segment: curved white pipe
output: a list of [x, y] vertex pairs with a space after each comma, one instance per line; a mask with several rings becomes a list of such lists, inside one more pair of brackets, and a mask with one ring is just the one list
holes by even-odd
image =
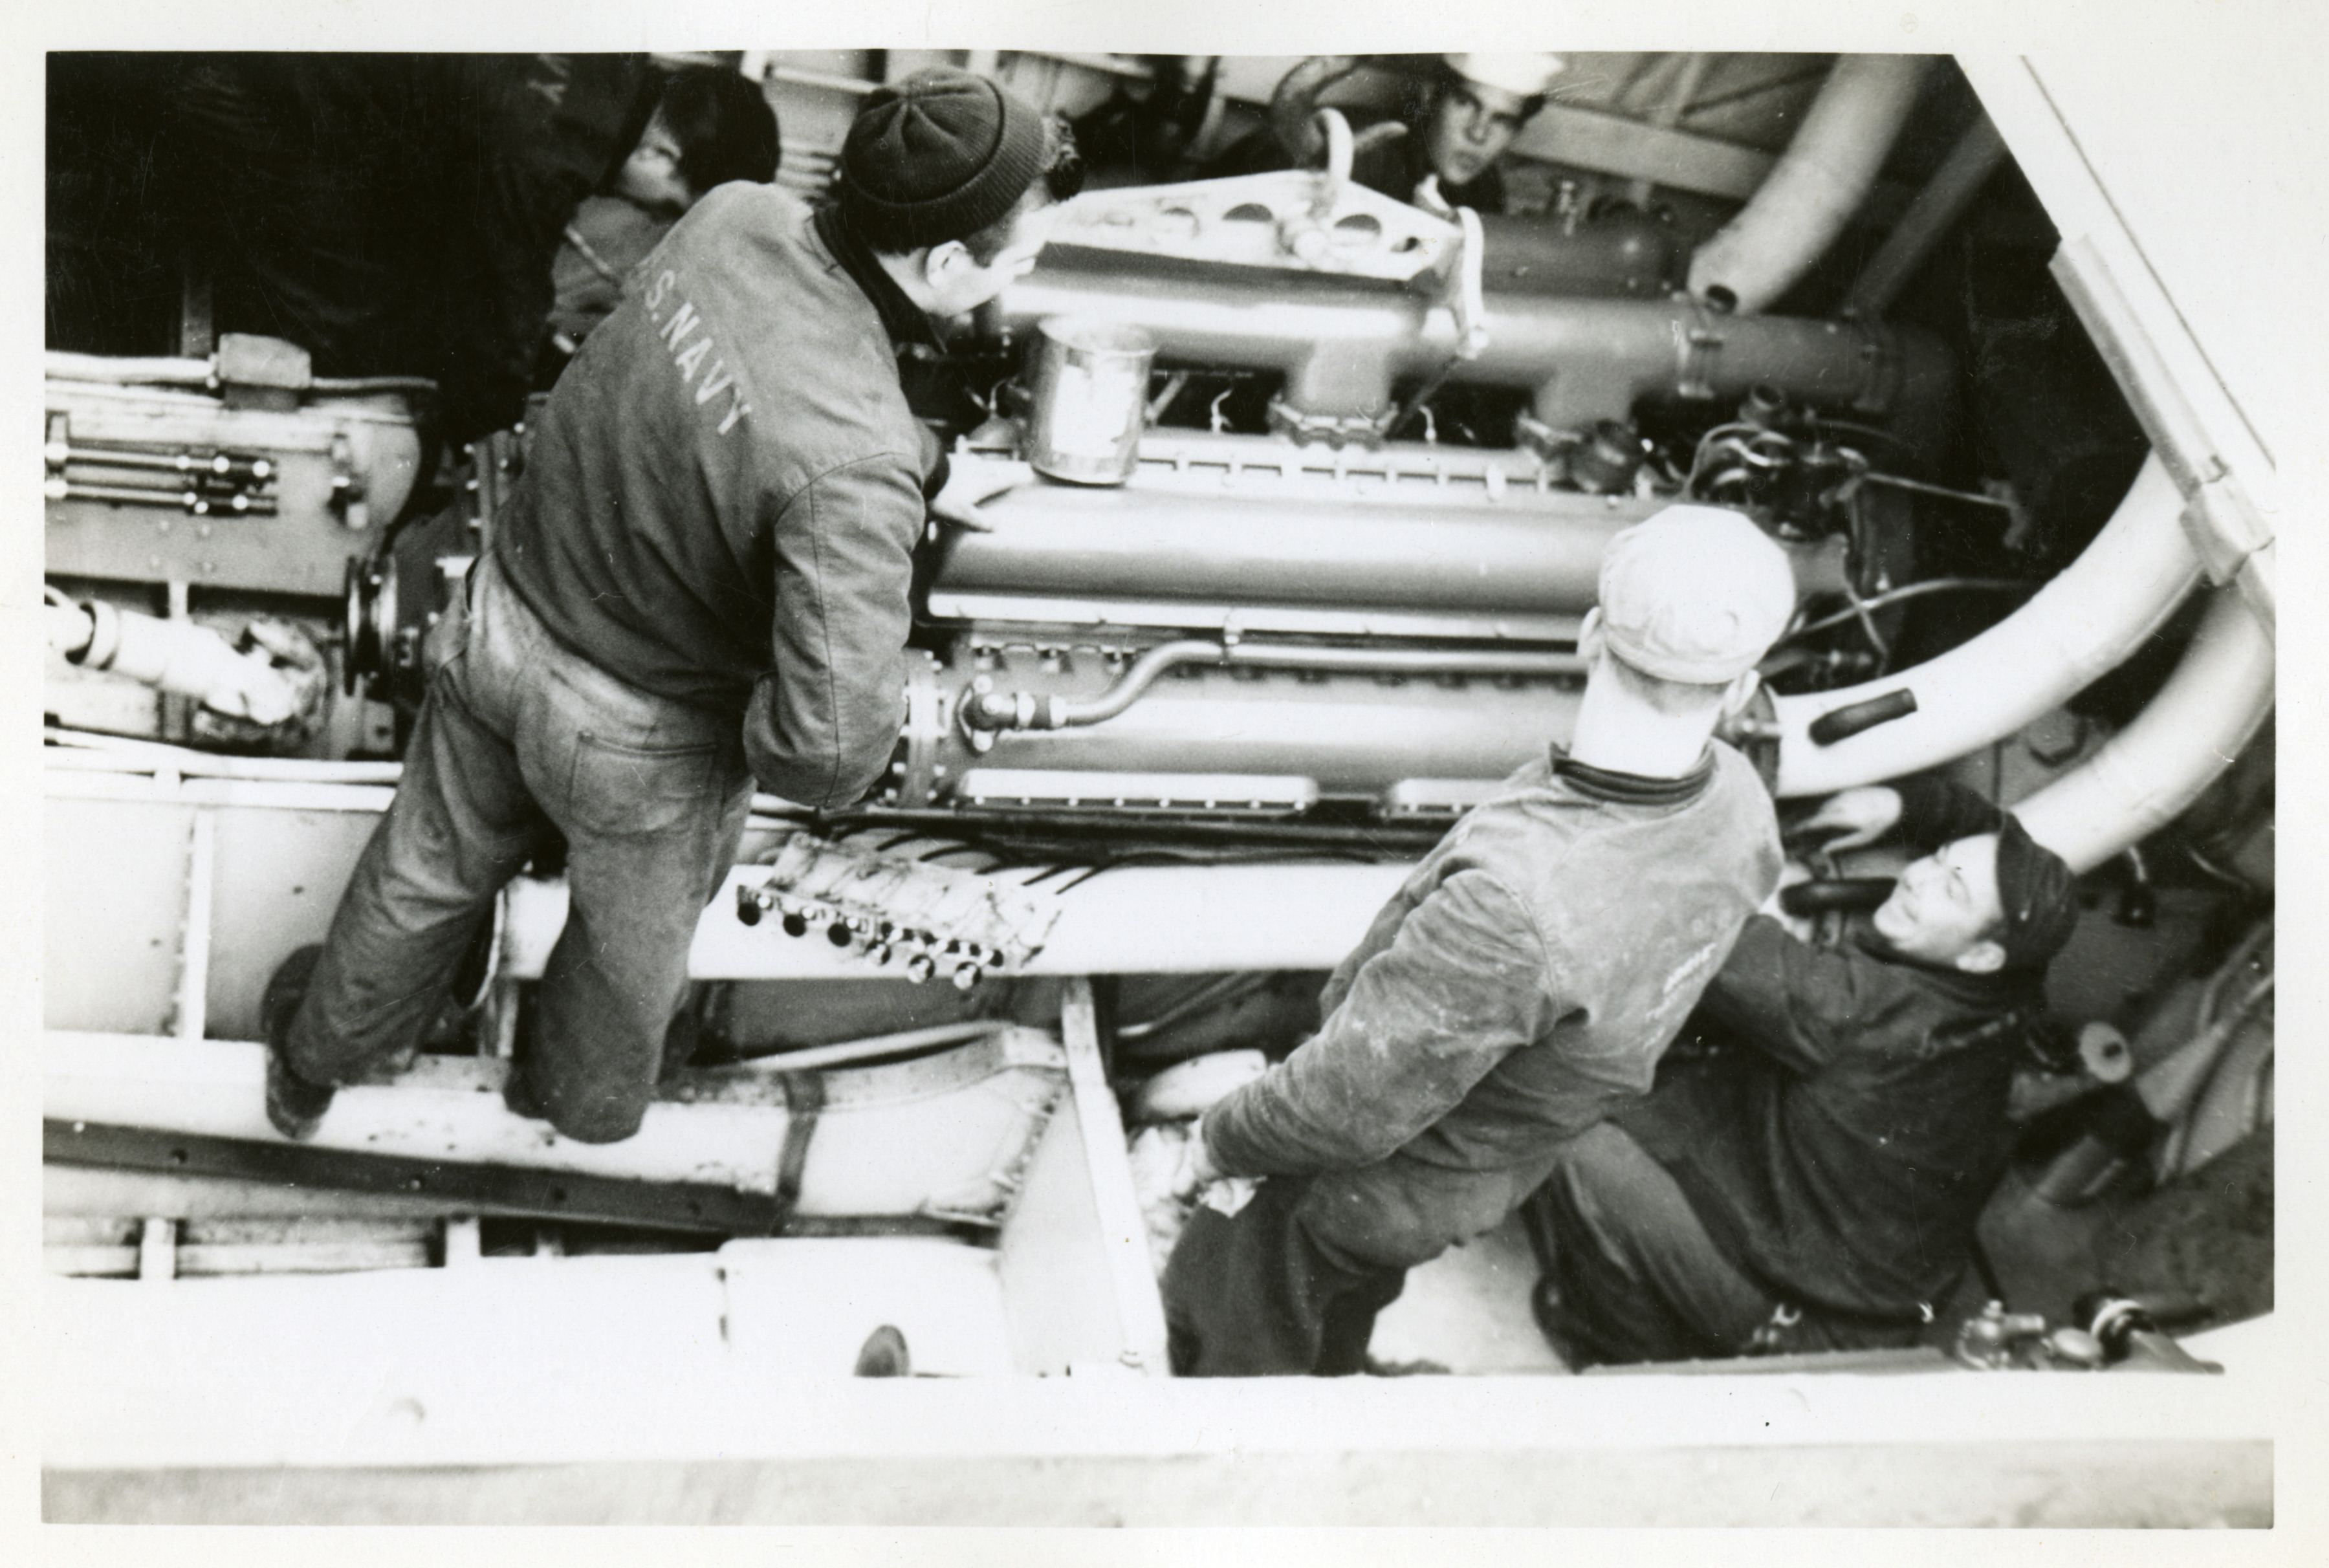
[[[2083, 554], [2014, 615], [1958, 648], [1905, 671], [1843, 690], [1774, 699], [1781, 736], [1777, 793], [1785, 796], [1825, 793], [1946, 763], [2005, 736], [2050, 710], [2114, 667], [2164, 623], [2199, 577], [2201, 566], [2180, 524], [2184, 500], [2156, 455], [2148, 459], [2111, 521]], [[1822, 715], [1904, 689], [1916, 694], [1918, 711], [1823, 747], [1809, 737], [1809, 726]]]
[[2029, 832], [2080, 872], [2100, 863], [2163, 826], [2186, 808], [2235, 758], [2271, 712], [2275, 699], [2275, 641], [2235, 587], [2214, 589], [2205, 617], [2175, 670], [2143, 713], [2077, 769], [2013, 808]]
[[1915, 100], [1925, 60], [1911, 55], [1840, 55], [1792, 143], [1748, 205], [1693, 256], [1687, 283], [1691, 294], [1702, 297], [1718, 286], [1735, 296], [1739, 312], [1760, 312], [1778, 298], [1824, 255], [1867, 196]]
[[56, 380], [128, 384], [161, 384], [207, 387], [214, 371], [210, 360], [175, 357], [121, 357], [50, 351], [43, 355], [44, 375]]
[[401, 778], [401, 763], [391, 761], [338, 761], [309, 758], [237, 756], [197, 750], [192, 747], [58, 728], [44, 728], [43, 765], [61, 771], [173, 775], [184, 779], [203, 778], [331, 785], [394, 784]]

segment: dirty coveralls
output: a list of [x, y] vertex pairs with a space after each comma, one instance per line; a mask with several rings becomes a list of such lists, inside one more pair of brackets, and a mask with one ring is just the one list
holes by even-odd
[[883, 775], [902, 723], [911, 555], [945, 465], [900, 392], [893, 346], [927, 342], [931, 326], [843, 224], [773, 186], [737, 183], [709, 193], [650, 258], [639, 286], [590, 337], [548, 401], [517, 490], [472, 578], [468, 615], [416, 722], [396, 799], [359, 862], [288, 1043], [293, 1070], [315, 1083], [344, 1084], [410, 1050], [443, 1006], [448, 982], [503, 886], [556, 831], [564, 836], [570, 913], [545, 968], [514, 1103], [533, 1102], [561, 1133], [608, 1142], [636, 1131], [652, 1094], [667, 1027], [685, 993], [687, 952], [702, 909], [734, 861], [754, 782], [793, 801], [820, 808], [853, 803]]
[[1558, 755], [1526, 765], [1459, 822], [1406, 881], [1322, 992], [1323, 1028], [1287, 1060], [1212, 1108], [1202, 1126], [1212, 1160], [1225, 1174], [1268, 1177], [1234, 1216], [1201, 1205], [1169, 1262], [1164, 1289], [1175, 1370], [1186, 1376], [1358, 1372], [1376, 1314], [1401, 1292], [1406, 1270], [1501, 1222], [1544, 1178], [1563, 1143], [1651, 1085], [1655, 1064], [1750, 913], [1775, 887], [1781, 860], [1770, 801], [1743, 757], [1716, 742], [1701, 767], [1682, 781], [1645, 779], [1579, 765]]
[[[1709, 1032], [1728, 1042], [1708, 1059], [1670, 1063], [1653, 1095], [1570, 1146], [1542, 1196], [1554, 1239], [1554, 1271], [1568, 1347], [1584, 1363], [1678, 1359], [1779, 1351], [1894, 1347], [1915, 1343], [1966, 1268], [1975, 1222], [2011, 1154], [2006, 1103], [2025, 1031], [2044, 1010], [2042, 968], [1973, 974], [1900, 956], [1861, 919], [1834, 948], [1801, 942], [1768, 916], [1751, 919], [1707, 991], [1702, 1009]], [[1937, 778], [1902, 781], [1901, 837], [1914, 854], [1998, 828], [2002, 815], [1989, 801]]]

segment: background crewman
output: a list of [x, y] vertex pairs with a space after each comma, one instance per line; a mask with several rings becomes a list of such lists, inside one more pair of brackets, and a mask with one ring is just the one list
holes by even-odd
[[1889, 899], [1830, 949], [1799, 940], [1768, 914], [1751, 919], [1705, 998], [1703, 1012], [1730, 1044], [1706, 1059], [1672, 1063], [1655, 1094], [1564, 1150], [1542, 1201], [1551, 1222], [1557, 1300], [1541, 1290], [1536, 1301], [1550, 1335], [1579, 1363], [1735, 1356], [1752, 1351], [1864, 1347], [1913, 1344], [1965, 1270], [1977, 1218], [2010, 1154], [2007, 1099], [2017, 1064], [2035, 1059], [2046, 966], [2076, 925], [2077, 895], [2070, 868], [1985, 798], [1933, 777], [1835, 795], [1804, 828], [1843, 828], [1855, 844], [1898, 825], [1920, 857], [1904, 870]]

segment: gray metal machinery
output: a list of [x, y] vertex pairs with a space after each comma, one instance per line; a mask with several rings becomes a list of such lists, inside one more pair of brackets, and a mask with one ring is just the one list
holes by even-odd
[[[1805, 613], [1768, 673], [1779, 699], [1742, 728], [1784, 794], [1811, 793], [1947, 761], [2012, 733], [2120, 662], [2182, 602], [2199, 569], [2172, 522], [2181, 497], [2154, 477], [2138, 484], [2092, 551], [1994, 632], [1912, 671], [1891, 650], [1905, 603], [1932, 592], [2004, 595], [2044, 586], [1920, 565], [1919, 541], [2015, 516], [2013, 498], [1935, 483], [1965, 418], [1961, 370], [1930, 333], [1885, 323], [1867, 291], [1837, 320], [1761, 314], [1865, 196], [1919, 81], [1921, 61], [1846, 58], [1758, 198], [1698, 253], [1691, 291], [1648, 296], [1674, 258], [1609, 245], [1604, 232], [1435, 216], [1354, 185], [1334, 169], [1095, 192], [1074, 204], [1041, 269], [983, 317], [965, 362], [1008, 371], [1047, 318], [1096, 319], [1152, 334], [1161, 381], [1130, 480], [1112, 488], [1045, 482], [995, 502], [993, 532], [933, 537], [908, 730], [881, 804], [901, 809], [1438, 822], [1568, 726], [1575, 634], [1607, 537], [1683, 494], [1746, 506], [1796, 557]], [[252, 610], [288, 614], [335, 663], [339, 699], [261, 736], [255, 749], [318, 759], [391, 752], [383, 707], [416, 693], [421, 636], [481, 542], [522, 449], [514, 437], [477, 444], [456, 474], [455, 507], [431, 519], [397, 516], [416, 484], [417, 443], [394, 386], [316, 382], [294, 350], [231, 336], [212, 361], [146, 363], [54, 355], [50, 365], [49, 569], [60, 596], [151, 600], [248, 644]], [[89, 674], [90, 646], [69, 629], [50, 704], [61, 729], [253, 746], [250, 723], [218, 725], [198, 692], [172, 704]], [[2164, 818], [2148, 793], [2141, 808], [2081, 813], [2063, 847], [2081, 866], [2105, 860]], [[2227, 695], [2215, 740], [2237, 740], [2263, 713], [2250, 649]], [[1853, 150], [1847, 187], [1808, 207], [1791, 168]], [[1007, 390], [962, 445], [1008, 455], [1023, 437]], [[2163, 787], [2186, 801], [2208, 775], [2198, 763]], [[1558, 268], [1564, 237], [1585, 262]]]
[[[2190, 385], [2192, 359], [2074, 177], [2059, 126], [2009, 72], [1968, 70], [2004, 142], [1979, 113], [1851, 286], [1817, 316], [1777, 312], [1862, 211], [1931, 63], [1843, 57], [1760, 188], [1718, 231], [1686, 248], [1667, 225], [1563, 204], [1550, 221], [1424, 211], [1346, 178], [1349, 136], [1330, 125], [1325, 169], [1094, 192], [1070, 205], [1041, 266], [967, 327], [944, 372], [953, 403], [936, 416], [958, 451], [1025, 456], [1037, 410], [1021, 380], [1030, 347], [1057, 320], [1099, 324], [1154, 344], [1141, 434], [1121, 483], [1037, 481], [987, 508], [991, 530], [931, 528], [919, 581], [908, 717], [888, 780], [864, 803], [818, 816], [762, 797], [746, 863], [704, 915], [692, 967], [708, 983], [706, 1027], [761, 1058], [688, 1081], [660, 1101], [634, 1142], [600, 1150], [527, 1132], [488, 1091], [563, 915], [555, 867], [514, 884], [468, 980], [473, 1004], [397, 1086], [344, 1091], [313, 1148], [271, 1149], [258, 1113], [260, 989], [279, 960], [317, 936], [397, 773], [430, 630], [482, 549], [502, 494], [523, 470], [521, 428], [441, 455], [422, 384], [317, 378], [292, 345], [231, 334], [167, 360], [52, 352], [46, 404], [48, 1107], [52, 1264], [99, 1275], [329, 1267], [286, 1226], [362, 1223], [370, 1263], [474, 1257], [476, 1214], [783, 1240], [729, 1243], [717, 1351], [679, 1371], [706, 1381], [740, 1356], [845, 1360], [876, 1323], [823, 1324], [785, 1280], [964, 1300], [986, 1317], [890, 1326], [913, 1342], [916, 1368], [985, 1373], [1162, 1369], [1161, 1324], [1137, 1236], [1106, 1056], [1194, 1009], [1253, 1001], [1251, 980], [1188, 982], [1142, 1019], [1111, 1015], [1082, 976], [1218, 976], [1329, 967], [1410, 859], [1517, 765], [1569, 735], [1581, 681], [1576, 637], [1606, 540], [1684, 497], [1745, 510], [1795, 565], [1800, 612], [1734, 734], [1781, 797], [1815, 795], [2060, 730], [2061, 709], [2172, 622], [2185, 638], [2140, 702], [2067, 742], [2018, 746], [2012, 787], [2032, 831], [2083, 872], [2114, 859], [2202, 795], [2265, 723], [2272, 706], [2270, 476]], [[2115, 375], [2153, 452], [2113, 512], [2047, 560], [2027, 547], [2029, 497], [1966, 477], [1973, 406], [1995, 391], [1938, 333], [1891, 319], [1889, 306], [2011, 146], [2063, 225], [2054, 276]], [[196, 1321], [147, 1302], [120, 1344], [241, 1337], [309, 1310], [290, 1282]], [[335, 1298], [380, 1333], [454, 1338], [499, 1310], [479, 1285], [407, 1306]], [[171, 1443], [126, 1448], [100, 1425], [70, 1429], [62, 1463], [195, 1462]], [[853, 1013], [822, 982], [953, 975], [922, 1000]], [[270, 1216], [273, 1264], [196, 1235]], [[156, 1430], [240, 1396], [172, 1382]], [[282, 1462], [254, 1404], [223, 1462]], [[85, 1357], [71, 1376], [98, 1394], [135, 1373]], [[1942, 634], [1913, 617], [1936, 603], [1986, 606]], [[652, 1310], [693, 1324], [698, 1279]], [[825, 1009], [821, 1044], [767, 1026]], [[286, 1181], [330, 1189], [287, 1219]]]

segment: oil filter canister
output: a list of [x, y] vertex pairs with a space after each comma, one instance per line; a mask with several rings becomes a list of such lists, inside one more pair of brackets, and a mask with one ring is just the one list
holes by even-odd
[[1157, 346], [1154, 336], [1140, 328], [1088, 318], [1062, 317], [1042, 322], [1035, 346], [1031, 416], [1027, 444], [1029, 462], [1040, 473], [1054, 479], [1090, 484], [1117, 484], [1128, 480], [1137, 465], [1138, 445], [1145, 423], [1149, 370]]

